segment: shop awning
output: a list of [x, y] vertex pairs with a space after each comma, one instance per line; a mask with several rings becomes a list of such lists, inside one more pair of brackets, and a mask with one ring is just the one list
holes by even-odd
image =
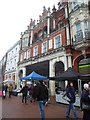
[[20, 78], [20, 80], [48, 80], [48, 78], [39, 74], [34, 71], [27, 76]]

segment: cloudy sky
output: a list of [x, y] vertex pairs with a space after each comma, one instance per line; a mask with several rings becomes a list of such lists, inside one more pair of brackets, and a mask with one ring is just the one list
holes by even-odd
[[12, 47], [20, 38], [20, 33], [25, 31], [27, 29], [27, 25], [29, 25], [30, 21], [31, 18], [36, 20], [36, 22], [39, 18], [39, 15], [41, 15], [43, 10], [43, 6], [47, 7], [46, 8], [50, 7], [52, 12], [53, 5], [56, 5], [56, 9], [57, 8], [58, 1], [59, 2], [61, 0], [0, 0], [0, 61], [10, 47]]

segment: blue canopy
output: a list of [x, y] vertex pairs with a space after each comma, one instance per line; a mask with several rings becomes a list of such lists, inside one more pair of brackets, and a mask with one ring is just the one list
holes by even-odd
[[39, 74], [34, 71], [32, 73], [27, 76], [20, 78], [20, 80], [48, 80], [48, 78]]

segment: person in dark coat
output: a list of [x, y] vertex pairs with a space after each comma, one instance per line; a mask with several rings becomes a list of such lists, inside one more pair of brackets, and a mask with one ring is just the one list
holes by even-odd
[[7, 95], [8, 85], [6, 83], [5, 86], [5, 98]]
[[81, 95], [81, 109], [83, 112], [83, 120], [90, 120], [90, 110], [83, 110], [82, 107], [82, 103], [89, 104], [90, 106], [90, 95], [89, 91], [90, 93], [89, 88], [89, 84], [85, 83], [84, 86], [84, 88]]
[[25, 82], [25, 86], [21, 89], [22, 95], [22, 104], [24, 101], [24, 99], [26, 104], [27, 102], [27, 100], [28, 88], [27, 84]]
[[70, 112], [72, 110], [74, 117], [76, 120], [78, 119], [78, 117], [76, 113], [74, 105], [76, 97], [75, 96], [75, 91], [73, 85], [73, 83], [71, 82], [69, 82], [66, 88], [66, 95], [69, 99], [68, 103], [69, 101], [69, 105], [66, 113], [66, 118], [69, 118]]
[[45, 83], [44, 85], [42, 79], [37, 87], [37, 101], [39, 102], [40, 112], [40, 113], [42, 120], [45, 120], [45, 115], [44, 108], [46, 101], [47, 103], [48, 97], [48, 90], [46, 86], [45, 87]]

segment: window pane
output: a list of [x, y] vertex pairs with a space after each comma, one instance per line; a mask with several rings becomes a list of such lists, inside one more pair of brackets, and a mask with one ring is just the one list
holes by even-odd
[[81, 25], [82, 24], [78, 23], [76, 25], [76, 31], [80, 31], [81, 29]]
[[47, 50], [47, 46], [46, 42], [44, 43], [43, 44], [43, 52], [44, 54]]
[[60, 46], [60, 36], [59, 36], [55, 38], [55, 44], [56, 48], [59, 48]]
[[28, 52], [27, 58], [30, 58], [30, 49]]
[[37, 56], [38, 54], [38, 49], [37, 45], [34, 49], [34, 56]]

